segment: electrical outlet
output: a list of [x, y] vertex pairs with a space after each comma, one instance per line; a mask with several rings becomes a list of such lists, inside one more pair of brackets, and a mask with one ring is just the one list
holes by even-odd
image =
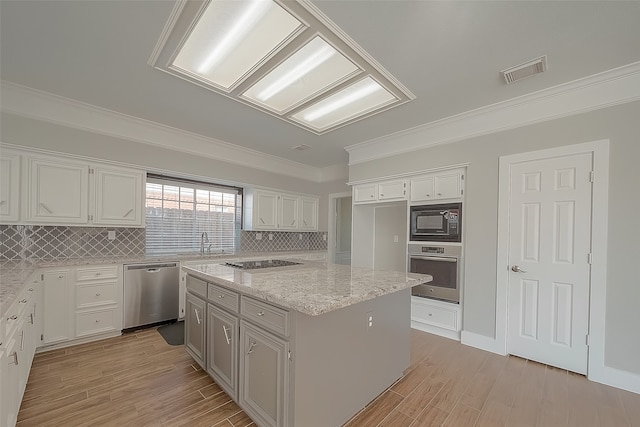
[[271, 233], [268, 234], [268, 238], [271, 242], [273, 239], [273, 234]]
[[115, 240], [116, 238], [116, 231], [114, 230], [109, 230], [108, 233], [108, 240]]
[[398, 243], [399, 241], [399, 237], [398, 235], [394, 235], [394, 243]]
[[301, 234], [299, 234], [299, 240], [302, 240], [303, 239], [303, 235]]
[[324, 234], [323, 234], [322, 238], [323, 236], [323, 241], [327, 241], [327, 236], [328, 235]]
[[373, 327], [374, 323], [373, 324], [374, 320], [373, 312], [367, 312], [366, 315], [367, 327], [367, 331], [371, 329]]
[[262, 233], [256, 233], [255, 235], [255, 239], [258, 240], [262, 240]]

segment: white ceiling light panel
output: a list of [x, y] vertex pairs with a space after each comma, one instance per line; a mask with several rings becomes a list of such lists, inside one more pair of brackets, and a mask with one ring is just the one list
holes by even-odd
[[278, 112], [285, 111], [314, 95], [342, 81], [360, 71], [356, 65], [318, 35], [279, 65], [246, 91], [243, 96], [252, 101]]
[[291, 37], [303, 24], [272, 0], [235, 0], [233, 1], [211, 1], [204, 10], [173, 62], [173, 66], [183, 69], [227, 90], [231, 88], [270, 54]]
[[367, 77], [294, 114], [292, 118], [318, 131], [322, 131], [373, 111], [396, 101], [396, 97], [372, 78]]

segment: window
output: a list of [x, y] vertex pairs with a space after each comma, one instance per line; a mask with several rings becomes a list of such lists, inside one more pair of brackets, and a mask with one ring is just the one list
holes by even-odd
[[152, 175], [148, 175], [146, 186], [146, 254], [188, 253], [200, 251], [202, 242], [206, 251], [234, 251], [238, 248], [242, 216], [242, 189], [233, 187]]

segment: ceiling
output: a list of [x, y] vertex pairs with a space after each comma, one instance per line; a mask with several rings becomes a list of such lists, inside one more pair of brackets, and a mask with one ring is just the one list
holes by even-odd
[[[321, 168], [347, 163], [346, 146], [367, 141], [635, 62], [640, 61], [640, 1], [441, 1], [315, 0], [315, 5], [414, 94], [416, 99], [401, 106], [322, 135], [314, 134], [243, 104], [155, 69], [147, 64], [174, 6], [175, 1], [56, 1], [14, 1], [0, 0], [0, 75], [3, 80], [208, 137], [307, 165]], [[499, 71], [546, 54], [549, 68], [545, 73], [506, 86]], [[312, 147], [304, 152], [290, 149], [302, 144]]]

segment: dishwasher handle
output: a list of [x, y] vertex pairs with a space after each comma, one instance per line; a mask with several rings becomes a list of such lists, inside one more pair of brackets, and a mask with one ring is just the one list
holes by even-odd
[[177, 268], [179, 263], [175, 262], [175, 263], [151, 264], [141, 264], [127, 265], [125, 266], [127, 271], [136, 270], [146, 270], [149, 272], [156, 272], [163, 268]]

